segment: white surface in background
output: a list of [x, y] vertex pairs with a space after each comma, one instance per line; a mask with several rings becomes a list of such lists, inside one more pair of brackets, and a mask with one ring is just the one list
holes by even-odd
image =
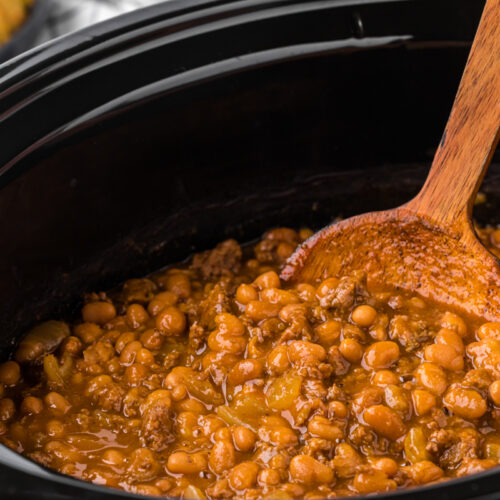
[[37, 39], [35, 45], [49, 40], [56, 37], [76, 30], [132, 10], [150, 5], [155, 3], [159, 3], [165, 0], [37, 0], [40, 1], [47, 1], [50, 5], [50, 14], [45, 27]]

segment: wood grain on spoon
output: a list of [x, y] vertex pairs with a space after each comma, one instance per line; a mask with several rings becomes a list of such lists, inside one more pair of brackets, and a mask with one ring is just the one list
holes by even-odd
[[488, 0], [485, 7], [450, 116], [427, 179], [420, 193], [408, 203], [396, 209], [360, 215], [326, 227], [308, 240], [292, 255], [280, 276], [287, 282], [316, 282], [328, 277], [344, 275], [356, 270], [364, 270], [368, 273], [369, 287], [374, 290], [402, 289], [414, 292], [487, 320], [500, 320], [500, 262], [477, 240], [471, 219], [473, 202], [498, 142], [500, 121], [500, 1]]

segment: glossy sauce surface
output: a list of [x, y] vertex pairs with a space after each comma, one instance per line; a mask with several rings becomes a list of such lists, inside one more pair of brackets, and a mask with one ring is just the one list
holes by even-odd
[[[118, 292], [87, 294], [80, 316], [71, 324], [53, 320], [35, 327], [20, 344], [12, 360], [0, 365], [0, 442], [42, 464], [87, 481], [144, 494], [190, 498], [328, 498], [393, 490], [468, 475], [500, 464], [500, 324], [471, 320], [414, 295], [369, 289], [370, 276], [360, 270], [315, 283], [302, 283], [284, 289], [278, 275], [287, 257], [311, 232], [280, 228], [269, 231], [256, 246], [242, 248], [231, 239], [183, 264], [142, 279], [128, 280]], [[500, 247], [500, 232], [489, 229], [479, 234], [495, 253]]]

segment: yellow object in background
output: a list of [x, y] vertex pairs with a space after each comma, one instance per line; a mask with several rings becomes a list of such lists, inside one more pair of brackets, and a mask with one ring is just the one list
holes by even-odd
[[0, 44], [5, 43], [20, 26], [23, 22], [27, 14], [29, 8], [32, 4], [34, 0], [0, 0]]

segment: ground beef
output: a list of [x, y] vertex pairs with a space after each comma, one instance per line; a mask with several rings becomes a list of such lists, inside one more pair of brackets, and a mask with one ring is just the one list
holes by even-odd
[[332, 373], [337, 376], [341, 376], [346, 374], [349, 370], [350, 364], [342, 355], [338, 346], [332, 346], [328, 351], [328, 361], [332, 368]]
[[216, 284], [201, 303], [199, 309], [201, 314], [199, 323], [201, 327], [211, 330], [215, 329], [215, 322], [214, 320], [216, 315], [225, 312], [230, 312], [231, 308], [231, 303], [226, 290], [230, 284], [223, 280], [222, 280]]
[[94, 402], [98, 407], [108, 411], [113, 411], [118, 412], [121, 410], [123, 398], [124, 398], [125, 392], [119, 385], [114, 383], [110, 383], [103, 386], [99, 387], [93, 392], [91, 396]]
[[38, 451], [34, 451], [36, 452], [29, 453], [28, 456], [29, 458], [43, 466], [47, 467], [51, 466], [52, 461], [53, 457], [47, 453], [46, 452]]
[[424, 322], [420, 321], [410, 321], [407, 315], [397, 315], [390, 321], [389, 328], [389, 336], [392, 340], [397, 341], [404, 346], [406, 350], [411, 352], [420, 348], [422, 344], [430, 338], [429, 332]]
[[241, 266], [242, 251], [240, 246], [234, 239], [229, 239], [216, 246], [213, 250], [209, 250], [195, 255], [191, 267], [193, 269], [199, 271], [203, 279], [210, 279], [217, 278], [224, 275], [237, 273]]
[[454, 469], [460, 465], [465, 458], [477, 458], [479, 449], [479, 444], [480, 438], [478, 432], [472, 429], [465, 429], [457, 431], [448, 429], [446, 430], [440, 429], [430, 434], [426, 448], [438, 461], [440, 466], [445, 469]]
[[168, 444], [174, 440], [172, 429], [174, 419], [170, 409], [171, 405], [169, 400], [165, 398], [154, 402], [145, 410], [142, 416], [142, 420], [141, 435], [146, 445], [154, 451], [161, 451], [167, 448]]
[[343, 277], [336, 288], [332, 290], [320, 299], [320, 305], [324, 308], [347, 308], [353, 305], [358, 282], [355, 278], [349, 277]]
[[201, 347], [205, 340], [206, 333], [203, 327], [196, 323], [195, 323], [190, 326], [188, 340], [189, 338], [188, 344], [189, 350], [195, 352]]
[[254, 249], [256, 258], [260, 263], [267, 264], [282, 264], [290, 255], [300, 242], [298, 233], [296, 231], [285, 228], [277, 228], [270, 231], [265, 235], [264, 239], [257, 244]]

